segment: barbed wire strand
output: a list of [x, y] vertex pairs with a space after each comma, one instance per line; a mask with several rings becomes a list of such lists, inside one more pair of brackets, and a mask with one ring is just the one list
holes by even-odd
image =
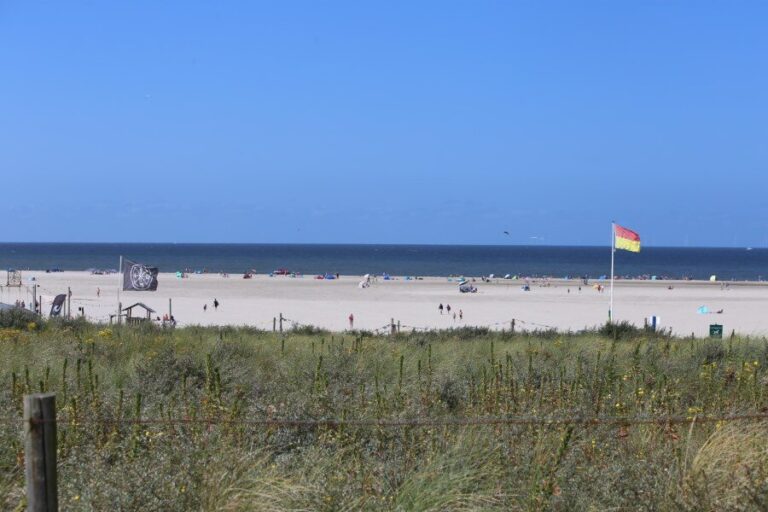
[[[413, 427], [484, 426], [482, 425], [537, 426], [580, 425], [588, 426], [605, 425], [662, 425], [723, 422], [768, 420], [768, 413], [735, 413], [730, 414], [649, 416], [539, 417], [518, 416], [514, 417], [440, 418], [366, 419], [357, 420], [351, 419], [241, 419], [233, 420], [218, 418], [148, 418], [124, 419], [60, 418], [53, 420], [30, 420], [33, 424], [54, 423], [65, 425], [221, 425], [240, 425], [274, 427], [325, 427], [330, 428], [347, 427], [380, 427], [384, 428]], [[0, 417], [0, 423], [9, 424], [22, 423], [24, 418]]]

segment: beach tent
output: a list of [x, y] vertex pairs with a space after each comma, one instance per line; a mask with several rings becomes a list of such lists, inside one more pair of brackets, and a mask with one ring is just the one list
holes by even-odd
[[331, 280], [336, 279], [334, 274], [327, 273], [324, 277], [325, 280]]
[[711, 283], [712, 282], [716, 282], [717, 280], [717, 276], [715, 275], [711, 275], [709, 279]]
[[700, 314], [706, 314], [710, 313], [710, 311], [708, 307], [706, 306], [701, 306], [697, 309], [697, 313]]

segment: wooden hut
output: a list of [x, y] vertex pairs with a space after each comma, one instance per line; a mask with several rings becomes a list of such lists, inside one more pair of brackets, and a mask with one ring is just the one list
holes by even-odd
[[[145, 322], [149, 322], [152, 320], [152, 316], [156, 311], [140, 302], [134, 304], [123, 309], [123, 311], [125, 314], [126, 324], [135, 324]], [[135, 316], [133, 310], [137, 307], [144, 310], [144, 316]]]

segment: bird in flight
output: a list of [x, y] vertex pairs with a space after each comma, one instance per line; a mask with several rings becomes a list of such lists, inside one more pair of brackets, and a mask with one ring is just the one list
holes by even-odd
[[503, 231], [504, 234], [509, 236], [511, 234], [507, 231]]

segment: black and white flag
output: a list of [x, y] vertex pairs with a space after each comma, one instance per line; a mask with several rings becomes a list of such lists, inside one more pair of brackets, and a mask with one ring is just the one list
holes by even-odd
[[62, 311], [64, 303], [67, 297], [67, 294], [58, 294], [54, 299], [51, 309], [50, 313], [50, 317], [55, 317], [60, 315]]
[[158, 267], [149, 267], [143, 264], [130, 261], [123, 258], [122, 276], [123, 274], [123, 282], [122, 291], [156, 291], [158, 284]]

